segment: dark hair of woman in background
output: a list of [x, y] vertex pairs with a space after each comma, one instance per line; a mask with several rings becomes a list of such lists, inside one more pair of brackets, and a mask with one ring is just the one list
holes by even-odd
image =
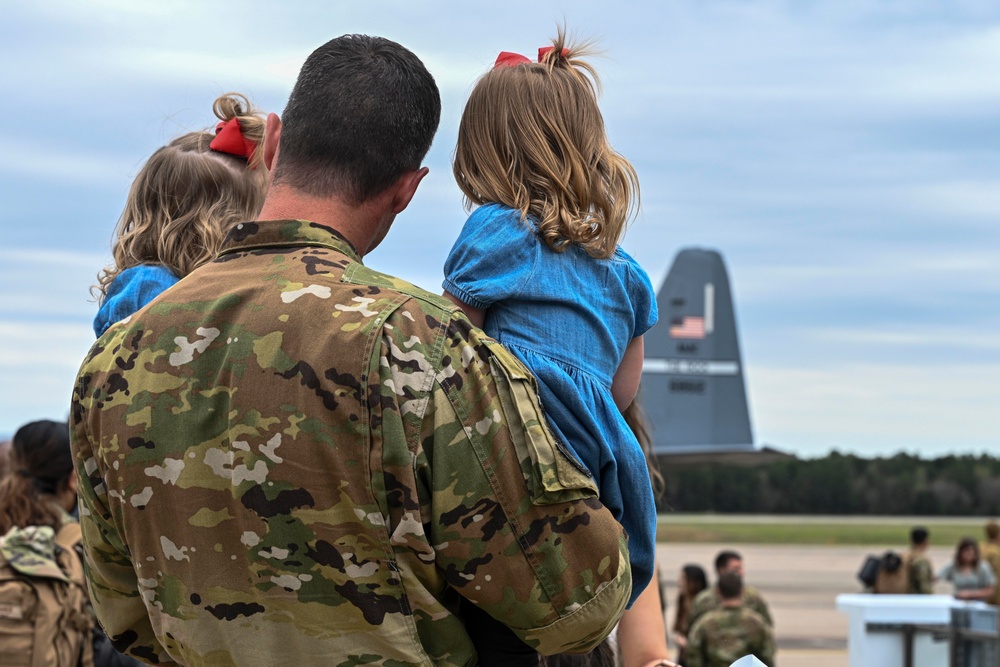
[[27, 423], [17, 430], [12, 440], [9, 455], [9, 474], [0, 483], [0, 535], [7, 533], [12, 527], [48, 526], [57, 531], [62, 525], [67, 514], [76, 504], [76, 481], [67, 424], [48, 420]]

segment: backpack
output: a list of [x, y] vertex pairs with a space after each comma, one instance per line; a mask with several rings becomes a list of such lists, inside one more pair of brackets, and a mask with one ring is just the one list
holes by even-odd
[[884, 594], [905, 594], [909, 592], [908, 562], [896, 552], [889, 550], [880, 558], [880, 567], [873, 588], [873, 593]]
[[868, 555], [857, 575], [858, 579], [868, 588], [874, 587], [881, 565], [881, 558], [873, 555]]
[[0, 538], [0, 665], [34, 667], [93, 667], [92, 637], [93, 621], [89, 611], [82, 562], [73, 547], [80, 541], [81, 531], [78, 523], [67, 523], [56, 533], [48, 527], [15, 528]]

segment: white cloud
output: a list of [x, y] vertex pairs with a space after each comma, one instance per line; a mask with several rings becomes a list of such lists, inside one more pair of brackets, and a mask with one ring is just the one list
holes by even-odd
[[921, 366], [866, 364], [789, 367], [751, 365], [748, 370], [757, 440], [797, 451], [817, 453], [834, 448], [869, 456], [899, 450], [915, 451], [925, 456], [954, 451], [970, 452], [991, 448], [994, 455], [1000, 442], [1000, 391], [996, 379], [1000, 374], [1000, 364]]
[[0, 377], [4, 378], [0, 384], [0, 435], [13, 433], [20, 424], [36, 419], [63, 419], [68, 415], [73, 382], [83, 358], [94, 341], [93, 332], [86, 323], [74, 324], [60, 324], [48, 322], [14, 323], [5, 321], [0, 323]]
[[943, 225], [956, 220], [976, 219], [983, 225], [995, 226], [1000, 217], [1000, 177], [993, 180], [957, 180], [932, 183], [920, 188], [914, 188], [907, 202], [913, 209], [925, 213], [935, 213], [941, 217]]
[[0, 313], [5, 324], [42, 320], [90, 322], [98, 307], [89, 292], [90, 286], [96, 283], [97, 272], [109, 263], [110, 258], [91, 253], [26, 247], [0, 249], [0, 284], [7, 286], [0, 293]]
[[68, 149], [65, 144], [60, 144], [41, 136], [29, 140], [8, 136], [0, 136], [0, 174], [20, 176], [29, 175], [43, 178], [49, 181], [87, 185], [108, 185], [127, 188], [129, 182], [128, 178], [135, 168], [135, 157], [107, 154], [95, 154], [85, 151], [82, 146]]
[[851, 248], [843, 248], [843, 256], [787, 253], [771, 262], [758, 260], [750, 266], [739, 266], [737, 289], [745, 305], [766, 303], [772, 305], [776, 300], [813, 301], [819, 298], [856, 299], [901, 303], [923, 300], [953, 307], [965, 304], [973, 312], [981, 312], [989, 301], [1000, 297], [1000, 248], [979, 247], [974, 249], [946, 247], [939, 250], [932, 246], [926, 249], [889, 247], [851, 253]]
[[941, 350], [949, 350], [953, 353], [959, 350], [976, 350], [988, 352], [1000, 352], [1000, 336], [993, 330], [973, 329], [969, 327], [945, 327], [937, 326], [915, 327], [911, 325], [904, 327], [897, 326], [876, 330], [870, 327], [840, 328], [813, 328], [807, 327], [799, 330], [800, 334], [820, 342], [848, 343], [868, 346], [872, 345], [898, 347], [931, 347]]

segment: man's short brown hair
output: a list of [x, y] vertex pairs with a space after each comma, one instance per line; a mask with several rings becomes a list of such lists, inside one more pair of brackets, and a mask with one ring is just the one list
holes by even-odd
[[738, 599], [742, 596], [743, 590], [743, 581], [741, 576], [734, 572], [728, 572], [721, 575], [718, 580], [718, 588], [720, 596], [724, 600], [731, 600]]
[[438, 125], [441, 106], [439, 92], [432, 76], [417, 56], [402, 46], [385, 38], [362, 35], [343, 35], [316, 49], [305, 62], [283, 113], [279, 152], [272, 183], [283, 183], [315, 197], [340, 196], [354, 203], [361, 203], [384, 191], [406, 172], [418, 169], [430, 146]]
[[1000, 523], [994, 520], [991, 520], [986, 523], [984, 530], [986, 535], [989, 540], [993, 541], [997, 540], [1000, 535]]

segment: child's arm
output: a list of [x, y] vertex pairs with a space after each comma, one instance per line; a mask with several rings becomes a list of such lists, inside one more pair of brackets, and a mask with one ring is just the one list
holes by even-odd
[[[462, 309], [472, 324], [478, 328], [482, 328], [485, 318], [486, 310], [473, 307], [465, 303], [449, 292], [445, 289], [443, 296], [450, 300]], [[640, 359], [641, 362], [641, 354]]]
[[617, 637], [623, 665], [641, 667], [677, 667], [674, 663], [667, 659], [668, 650], [664, 620], [657, 574], [654, 574], [652, 581], [638, 597], [632, 607], [624, 612], [619, 625]]
[[613, 379], [611, 390], [613, 398], [619, 410], [624, 410], [635, 398], [641, 378], [644, 352], [643, 337], [638, 335], [629, 343], [618, 369]]

